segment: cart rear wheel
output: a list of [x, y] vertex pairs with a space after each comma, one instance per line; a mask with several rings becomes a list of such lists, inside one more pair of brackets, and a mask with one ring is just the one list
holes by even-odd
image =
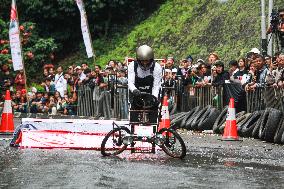
[[160, 146], [165, 153], [170, 156], [175, 158], [179, 158], [181, 159], [185, 157], [186, 153], [186, 147], [184, 142], [180, 135], [175, 131], [171, 129], [163, 128], [158, 133], [158, 134], [161, 139], [161, 144]]
[[130, 132], [128, 128], [124, 127], [120, 127], [114, 129], [107, 134], [103, 140], [101, 146], [101, 154], [104, 156], [114, 156], [119, 154], [123, 152], [127, 147], [123, 142], [124, 137], [128, 134], [130, 134]]

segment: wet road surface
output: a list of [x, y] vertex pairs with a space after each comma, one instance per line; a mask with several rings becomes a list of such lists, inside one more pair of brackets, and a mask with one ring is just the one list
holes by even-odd
[[129, 152], [125, 152], [118, 157], [106, 158], [102, 157], [98, 151], [92, 151], [57, 149], [50, 150], [38, 149], [22, 149], [10, 148], [7, 141], [0, 140], [0, 188], [284, 188], [284, 158], [283, 146], [266, 143], [253, 139], [245, 139], [240, 142], [225, 142], [218, 140], [219, 136], [195, 133], [183, 133], [182, 135], [187, 145], [187, 155], [184, 160], [173, 159], [167, 156], [162, 151], [155, 155], [147, 154], [129, 154]]

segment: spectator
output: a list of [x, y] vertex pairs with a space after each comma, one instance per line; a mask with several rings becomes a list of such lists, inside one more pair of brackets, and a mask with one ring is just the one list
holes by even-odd
[[209, 73], [208, 70], [208, 69], [205, 63], [200, 63], [197, 69], [198, 71], [198, 79], [196, 83], [197, 86], [202, 87], [210, 84], [211, 82], [211, 75], [207, 74]]
[[43, 96], [43, 92], [39, 90], [38, 92], [37, 90], [35, 97], [33, 97], [30, 104], [31, 104], [30, 111], [32, 113], [43, 113], [44, 111], [44, 106], [46, 105], [47, 99], [46, 100]]
[[84, 73], [86, 76], [84, 80], [81, 82], [85, 85], [89, 85], [90, 81], [91, 83], [92, 78], [91, 69], [90, 68], [86, 68], [84, 71]]
[[191, 62], [187, 59], [182, 60], [183, 63], [183, 67], [179, 68], [178, 67], [177, 75], [183, 77], [181, 78], [185, 78], [185, 77], [189, 70], [191, 65]]
[[229, 72], [230, 76], [236, 75], [234, 74], [239, 71], [238, 66], [238, 62], [235, 60], [231, 60], [229, 63], [230, 69], [229, 67]]
[[174, 63], [174, 58], [172, 57], [168, 57], [165, 67], [165, 69], [170, 69], [171, 70], [177, 67], [174, 66], [175, 61]]
[[49, 76], [49, 73], [48, 68], [44, 68], [43, 71], [43, 78], [45, 78]]
[[20, 91], [25, 88], [25, 80], [24, 71], [22, 70], [20, 70], [17, 74], [15, 78], [15, 81], [16, 91]]
[[237, 72], [230, 77], [230, 81], [234, 82], [235, 83], [239, 83], [243, 85], [244, 84], [247, 82], [248, 74], [248, 72], [246, 68], [245, 58], [240, 58], [238, 61], [238, 66], [239, 68]]
[[251, 87], [254, 86], [256, 82], [257, 72], [257, 68], [255, 63], [253, 61], [250, 65], [250, 68], [249, 69], [247, 81], [245, 85], [245, 91], [251, 91], [255, 90], [255, 87]]
[[225, 84], [226, 80], [229, 80], [230, 78], [230, 76], [228, 72], [224, 70], [224, 64], [221, 60], [217, 60], [214, 64], [216, 67], [216, 73], [214, 73], [213, 78], [214, 76], [212, 83], [212, 85], [216, 86], [217, 85], [221, 85]]
[[258, 72], [257, 75], [257, 79], [256, 83], [257, 82], [256, 86], [259, 87], [264, 86], [265, 84], [265, 80], [268, 69], [266, 68], [264, 58], [262, 55], [259, 54], [255, 56], [255, 60]]
[[281, 68], [281, 73], [280, 77], [277, 82], [279, 83], [277, 83], [280, 88], [284, 88], [284, 54], [280, 54], [279, 57], [279, 64], [282, 69]]
[[266, 77], [266, 85], [269, 86], [277, 87], [278, 80], [280, 80], [280, 76], [282, 76], [278, 74], [281, 73], [278, 71], [280, 71], [278, 66], [277, 63], [278, 62], [273, 62], [275, 63], [271, 63], [269, 66]]
[[50, 77], [54, 83], [55, 79], [54, 68], [52, 67], [50, 68], [49, 69], [49, 73], [48, 77]]
[[118, 69], [117, 75], [117, 79], [118, 85], [122, 85], [127, 86], [128, 82], [126, 75], [126, 70], [122, 69], [120, 69], [119, 71]]
[[272, 60], [271, 56], [267, 55], [265, 57], [265, 64], [268, 69], [269, 69], [270, 66], [272, 62]]
[[89, 68], [87, 63], [82, 63], [81, 66], [82, 70], [84, 71]]
[[63, 97], [66, 92], [67, 94], [67, 82], [64, 78], [62, 65], [61, 67], [60, 65], [57, 69], [57, 74], [55, 76], [55, 80], [54, 82], [55, 86], [55, 90], [59, 92], [61, 97]]
[[110, 60], [107, 65], [108, 65], [108, 68], [114, 71], [117, 71], [117, 62], [114, 60]]
[[68, 99], [67, 101], [66, 99], [66, 106], [62, 107], [65, 109], [63, 111], [65, 115], [76, 115], [77, 113], [77, 105], [75, 100], [70, 96]]
[[85, 78], [86, 78], [86, 76], [83, 71], [81, 67], [79, 66], [78, 65], [75, 69], [75, 70], [78, 75], [78, 80], [79, 78], [78, 83], [79, 87], [80, 86]]
[[208, 68], [211, 69], [211, 67], [218, 59], [219, 61], [219, 57], [217, 53], [213, 52], [209, 54], [208, 59]]
[[56, 91], [55, 86], [52, 82], [51, 84], [51, 78], [50, 77], [46, 77], [45, 80], [45, 81], [42, 85], [44, 88], [45, 92], [46, 92], [50, 95], [54, 95], [55, 91]]

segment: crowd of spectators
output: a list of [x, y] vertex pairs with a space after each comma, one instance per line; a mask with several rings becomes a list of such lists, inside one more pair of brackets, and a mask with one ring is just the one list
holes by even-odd
[[[111, 59], [103, 70], [100, 65], [95, 65], [92, 70], [88, 64], [84, 63], [80, 65], [73, 65], [65, 69], [61, 66], [56, 67], [50, 64], [44, 66], [42, 80], [37, 83], [42, 87], [31, 87], [27, 92], [25, 88], [25, 79], [23, 71], [19, 71], [15, 76], [11, 73], [7, 65], [2, 65], [0, 75], [0, 82], [1, 92], [0, 107], [3, 106], [5, 90], [11, 90], [12, 105], [15, 112], [48, 113], [52, 114], [59, 113], [67, 115], [76, 115], [79, 86], [86, 85], [93, 89], [96, 87], [103, 90], [107, 90], [109, 85], [109, 81], [115, 78], [118, 85], [127, 85], [127, 59], [121, 63]], [[168, 87], [175, 87], [178, 80], [182, 83], [183, 86], [192, 85], [196, 87], [212, 86], [221, 85], [225, 83], [236, 83], [241, 84], [246, 91], [254, 90], [258, 87], [269, 86], [284, 88], [284, 54], [276, 53], [273, 57], [267, 56], [262, 56], [257, 48], [253, 48], [247, 55], [236, 60], [234, 59], [225, 64], [216, 53], [209, 53], [207, 60], [199, 59], [193, 60], [191, 55], [177, 62], [173, 57], [158, 61], [163, 68], [163, 86]]]

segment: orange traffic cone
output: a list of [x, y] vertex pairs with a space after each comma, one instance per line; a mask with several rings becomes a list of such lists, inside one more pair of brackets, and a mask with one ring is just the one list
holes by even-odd
[[11, 91], [7, 90], [6, 93], [4, 105], [1, 122], [0, 131], [1, 134], [6, 134], [13, 133], [14, 131], [14, 124], [13, 117], [12, 106], [10, 92]]
[[237, 131], [236, 116], [234, 104], [234, 98], [230, 98], [229, 106], [227, 115], [225, 128], [222, 140], [231, 141], [238, 141], [239, 139], [239, 137]]
[[170, 128], [170, 119], [168, 107], [168, 97], [166, 96], [164, 96], [163, 101], [161, 112], [161, 122], [159, 124], [159, 130], [161, 130], [163, 128]]

